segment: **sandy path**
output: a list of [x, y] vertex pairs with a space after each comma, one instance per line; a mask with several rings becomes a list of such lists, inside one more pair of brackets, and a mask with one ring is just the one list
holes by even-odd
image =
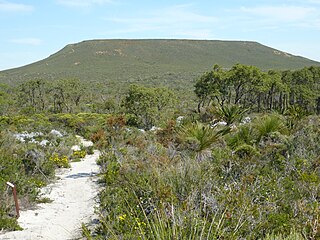
[[[88, 223], [93, 220], [94, 214], [95, 198], [98, 192], [97, 178], [95, 176], [99, 169], [96, 163], [96, 161], [99, 156], [99, 151], [94, 151], [94, 155], [88, 155], [80, 162], [71, 163], [71, 168], [62, 170], [57, 176], [62, 178], [55, 183], [48, 186], [43, 190], [45, 197], [49, 197], [54, 202], [43, 204], [39, 204], [37, 210], [32, 210], [22, 211], [18, 220], [20, 226], [25, 230], [21, 231], [10, 232], [0, 235], [1, 240], [17, 239], [30, 240], [42, 239], [49, 240], [59, 240], [76, 239], [81, 237], [80, 227], [82, 222]], [[82, 139], [82, 145], [93, 144]]]

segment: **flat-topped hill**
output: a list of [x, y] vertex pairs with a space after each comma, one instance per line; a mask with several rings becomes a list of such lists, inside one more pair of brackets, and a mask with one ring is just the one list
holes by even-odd
[[264, 70], [273, 69], [296, 69], [311, 65], [320, 66], [320, 63], [312, 60], [280, 51], [263, 45], [256, 42], [238, 41], [196, 40], [90, 40], [68, 45], [56, 53], [43, 60], [21, 67], [0, 72], [0, 82], [17, 83], [30, 79], [39, 78], [45, 79], [78, 78], [84, 81], [98, 81], [121, 82], [129, 83], [143, 81], [143, 82], [169, 84], [178, 81], [189, 81], [193, 80], [202, 73], [211, 69], [214, 64], [218, 64], [227, 69], [237, 63], [256, 66]]

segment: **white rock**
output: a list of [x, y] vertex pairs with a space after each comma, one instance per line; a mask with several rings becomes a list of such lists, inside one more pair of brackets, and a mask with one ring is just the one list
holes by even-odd
[[223, 121], [219, 121], [221, 122], [218, 122], [212, 125], [212, 127], [219, 126], [226, 126], [227, 124], [227, 123]]
[[54, 129], [52, 130], [51, 130], [50, 134], [54, 135], [58, 137], [63, 137], [63, 134], [60, 132]]
[[75, 145], [71, 147], [71, 150], [76, 151], [80, 151], [81, 150], [80, 146], [76, 145]]
[[243, 123], [250, 123], [251, 122], [251, 118], [249, 117], [245, 117], [242, 122]]
[[17, 140], [21, 142], [25, 142], [25, 141], [24, 137], [19, 134], [14, 134], [14, 136]]
[[179, 116], [178, 118], [177, 116], [176, 122], [179, 124], [181, 124], [182, 120], [183, 120], [184, 116]]
[[154, 131], [161, 130], [161, 128], [153, 126], [150, 130], [150, 131]]
[[43, 140], [38, 144], [42, 146], [47, 146], [49, 142], [48, 140]]

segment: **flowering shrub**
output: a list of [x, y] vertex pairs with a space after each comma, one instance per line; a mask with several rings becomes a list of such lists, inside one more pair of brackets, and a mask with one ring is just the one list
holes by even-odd
[[57, 167], [69, 168], [70, 166], [69, 162], [68, 157], [64, 155], [65, 156], [59, 157], [60, 156], [56, 153], [51, 157], [50, 156], [49, 161], [53, 162]]
[[86, 151], [82, 150], [77, 150], [79, 151], [73, 151], [72, 158], [84, 158], [86, 155]]

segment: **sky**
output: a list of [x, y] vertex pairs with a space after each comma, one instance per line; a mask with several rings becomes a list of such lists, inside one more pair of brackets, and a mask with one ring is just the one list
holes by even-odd
[[32, 0], [0, 0], [0, 70], [10, 69], [32, 63], [45, 58], [58, 51], [68, 44], [94, 39], [187, 39], [255, 41], [282, 51], [320, 61], [320, 0], [223, 0], [217, 1], [211, 0], [148, 0]]

